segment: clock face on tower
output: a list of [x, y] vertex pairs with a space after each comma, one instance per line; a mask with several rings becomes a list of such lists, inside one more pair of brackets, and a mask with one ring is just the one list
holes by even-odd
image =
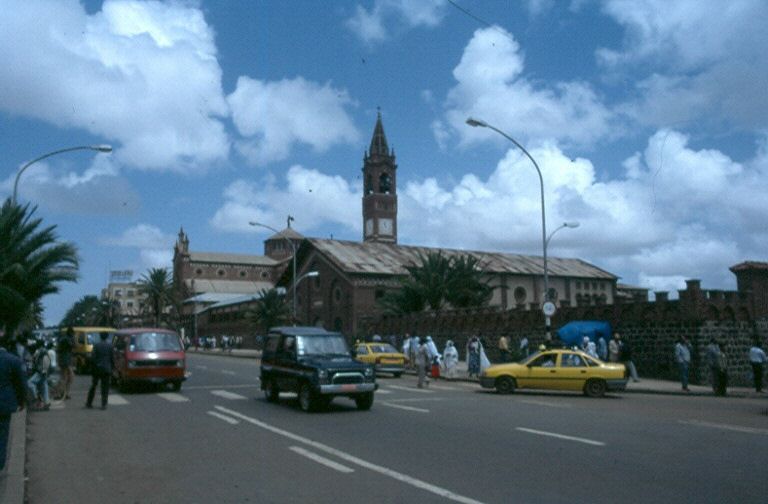
[[393, 223], [392, 219], [379, 219], [379, 233], [387, 235], [393, 235]]
[[374, 225], [373, 219], [367, 219], [365, 225], [365, 236], [369, 236], [373, 234], [373, 223]]

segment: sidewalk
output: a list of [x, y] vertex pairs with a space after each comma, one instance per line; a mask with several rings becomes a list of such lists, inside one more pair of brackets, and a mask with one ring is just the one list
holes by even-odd
[[[646, 378], [642, 378], [639, 382], [628, 381], [626, 392], [631, 393], [660, 394], [688, 396], [715, 396], [709, 385], [689, 385], [690, 392], [683, 391], [679, 382], [669, 380]], [[215, 356], [249, 358], [260, 358], [261, 351], [253, 349], [234, 349], [230, 352], [223, 352], [219, 349], [213, 350], [201, 350], [195, 351], [191, 347], [187, 352]], [[758, 394], [752, 388], [744, 387], [728, 387], [728, 397], [747, 397], [756, 398], [763, 397], [768, 398], [768, 394]], [[467, 361], [459, 361], [457, 368], [457, 379], [470, 382], [479, 382], [474, 378], [467, 378]], [[415, 371], [406, 370], [406, 373], [415, 375]]]
[[25, 479], [24, 472], [25, 468], [26, 428], [26, 419], [27, 411], [26, 409], [21, 412], [12, 414], [9, 440], [8, 447], [8, 457], [5, 468], [0, 474], [0, 503], [7, 504], [21, 504], [24, 502], [25, 484]]

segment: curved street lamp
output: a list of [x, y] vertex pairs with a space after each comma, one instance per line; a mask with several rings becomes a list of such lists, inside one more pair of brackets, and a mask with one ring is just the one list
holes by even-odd
[[[296, 294], [296, 286], [298, 282], [296, 278], [296, 247], [294, 242], [285, 236], [280, 236], [287, 241], [291, 248], [292, 254], [292, 292], [293, 290], [292, 299], [292, 318], [295, 323], [297, 313]], [[274, 228], [265, 224], [253, 221], [249, 221], [250, 226], [266, 228], [278, 234], [281, 232]]]
[[[548, 262], [547, 261], [547, 238], [546, 229], [545, 206], [544, 185], [541, 171], [537, 163], [527, 150], [518, 142], [513, 138], [499, 129], [483, 121], [469, 117], [466, 121], [467, 124], [474, 127], [483, 127], [491, 129], [509, 140], [525, 154], [533, 164], [537, 171], [540, 183], [541, 201], [542, 239], [544, 279], [544, 299], [545, 305], [549, 299]], [[546, 334], [546, 339], [550, 340], [550, 316], [545, 314]]]
[[576, 228], [580, 226], [579, 222], [574, 221], [572, 222], [565, 222], [560, 226], [550, 233], [546, 240], [546, 246], [548, 249], [549, 243], [554, 235], [556, 233], [560, 230], [566, 228]]
[[109, 145], [94, 145], [90, 146], [78, 146], [56, 150], [43, 155], [28, 162], [19, 169], [15, 178], [12, 200], [13, 204], [16, 204], [17, 198], [17, 192], [19, 180], [21, 175], [28, 167], [37, 162], [52, 156], [62, 153], [79, 150], [91, 150], [106, 153], [112, 152], [113, 148]]

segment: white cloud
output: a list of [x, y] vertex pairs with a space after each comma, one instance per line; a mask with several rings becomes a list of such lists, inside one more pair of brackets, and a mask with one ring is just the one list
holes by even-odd
[[646, 123], [664, 125], [695, 119], [714, 122], [724, 120], [744, 128], [765, 127], [768, 114], [768, 97], [763, 89], [768, 78], [768, 61], [765, 57], [765, 49], [768, 45], [768, 32], [764, 27], [768, 14], [768, 3], [758, 0], [736, 0], [727, 2], [688, 0], [669, 2], [661, 0], [641, 2], [621, 0], [612, 0], [603, 5], [604, 11], [626, 29], [624, 44], [620, 49], [603, 48], [597, 51], [598, 60], [610, 71], [629, 74], [637, 69], [653, 69], [647, 77], [638, 79], [639, 101], [626, 104], [625, 110]]
[[76, 0], [8, 0], [2, 8], [8, 13], [0, 18], [0, 64], [4, 70], [0, 75], [0, 109], [12, 114], [39, 119], [63, 128], [77, 128], [119, 144], [114, 155], [122, 163], [141, 168], [180, 170], [203, 167], [227, 157], [230, 146], [220, 118], [229, 114], [221, 87], [221, 70], [218, 64], [213, 30], [207, 25], [201, 10], [188, 3], [148, 1], [105, 1], [100, 11], [90, 16]]
[[356, 6], [354, 15], [346, 23], [347, 27], [362, 40], [367, 43], [381, 42], [387, 38], [388, 34], [385, 23], [394, 19], [402, 22], [409, 28], [422, 27], [434, 27], [440, 23], [445, 13], [446, 0], [375, 0], [370, 12], [360, 5]]
[[165, 233], [154, 225], [148, 224], [139, 224], [125, 230], [121, 235], [114, 237], [104, 237], [99, 241], [104, 245], [139, 249], [139, 254], [142, 265], [145, 269], [154, 268], [170, 268], [172, 264], [174, 236]]
[[612, 134], [612, 115], [589, 85], [581, 82], [561, 82], [550, 85], [537, 85], [524, 76], [524, 58], [519, 45], [512, 35], [498, 27], [484, 29], [477, 30], [465, 49], [460, 62], [452, 72], [457, 83], [448, 93], [445, 117], [446, 126], [452, 127], [463, 144], [501, 137], [466, 126], [465, 119], [470, 116], [482, 119], [524, 142], [553, 139], [565, 144], [587, 145]]
[[246, 77], [239, 77], [235, 91], [227, 97], [238, 132], [245, 138], [236, 144], [240, 152], [253, 163], [260, 164], [285, 159], [294, 145], [300, 143], [306, 144], [321, 152], [339, 143], [353, 143], [358, 141], [359, 134], [345, 108], [352, 103], [346, 91], [334, 88], [329, 84], [321, 85], [298, 78], [273, 82], [265, 82]]
[[292, 215], [296, 222], [295, 226], [303, 233], [311, 233], [312, 229], [328, 223], [356, 232], [362, 231], [360, 203], [362, 196], [362, 190], [352, 187], [343, 177], [324, 174], [316, 170], [309, 169], [296, 165], [287, 170], [285, 186], [277, 183], [274, 179], [268, 178], [258, 183], [244, 180], [236, 181], [226, 188], [224, 194], [225, 203], [215, 214], [211, 220], [211, 225], [215, 228], [227, 231], [242, 231], [255, 229], [248, 225], [249, 221], [260, 222], [280, 229], [288, 214]]

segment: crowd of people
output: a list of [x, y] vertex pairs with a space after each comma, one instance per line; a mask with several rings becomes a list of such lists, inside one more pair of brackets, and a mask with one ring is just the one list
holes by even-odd
[[208, 336], [194, 337], [191, 341], [187, 338], [185, 338], [185, 349], [192, 345], [197, 352], [200, 349], [213, 351], [218, 349], [223, 352], [227, 352], [231, 353], [233, 349], [241, 349], [243, 346], [243, 336], [236, 336], [222, 335], [220, 336]]

